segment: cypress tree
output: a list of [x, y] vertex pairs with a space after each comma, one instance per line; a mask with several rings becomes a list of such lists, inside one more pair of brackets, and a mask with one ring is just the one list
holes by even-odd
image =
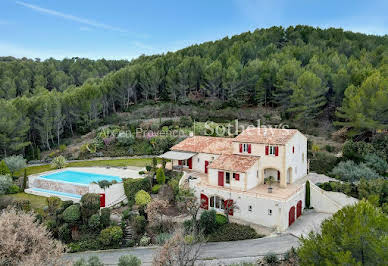
[[308, 179], [306, 182], [306, 187], [305, 200], [305, 204], [306, 208], [310, 208], [310, 183]]

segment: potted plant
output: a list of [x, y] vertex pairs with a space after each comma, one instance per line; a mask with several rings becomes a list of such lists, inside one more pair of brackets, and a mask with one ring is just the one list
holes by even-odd
[[273, 184], [275, 180], [273, 176], [270, 176], [265, 179], [265, 183], [268, 184], [268, 193], [272, 193], [272, 184]]

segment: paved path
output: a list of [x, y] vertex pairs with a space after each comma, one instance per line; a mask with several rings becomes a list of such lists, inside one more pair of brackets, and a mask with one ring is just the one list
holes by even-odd
[[[216, 260], [214, 259], [232, 260], [236, 258], [249, 258], [263, 256], [269, 253], [282, 254], [286, 252], [292, 247], [298, 247], [299, 243], [298, 238], [289, 234], [282, 235], [257, 239], [229, 242], [207, 243], [201, 249], [200, 258], [207, 262], [210, 259]], [[116, 265], [120, 256], [130, 254], [134, 255], [141, 259], [143, 264], [141, 265], [150, 265], [154, 254], [157, 248], [158, 247], [147, 247], [145, 248], [130, 248], [114, 250], [100, 251], [92, 251], [65, 255], [65, 259], [76, 260], [82, 257], [87, 258], [90, 256], [98, 256], [103, 263], [107, 265]]]
[[285, 232], [293, 235], [297, 237], [301, 237], [301, 236], [305, 237], [312, 231], [319, 233], [320, 232], [321, 224], [324, 220], [330, 218], [333, 214], [317, 212], [313, 210], [305, 210], [307, 209], [303, 210], [303, 215], [296, 219], [296, 220]]

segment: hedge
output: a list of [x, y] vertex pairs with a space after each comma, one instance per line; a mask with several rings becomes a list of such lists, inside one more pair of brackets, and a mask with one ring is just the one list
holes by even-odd
[[148, 179], [146, 178], [141, 178], [137, 179], [127, 178], [129, 179], [124, 179], [124, 190], [128, 200], [128, 205], [131, 206], [135, 203], [135, 195], [138, 191], [142, 190], [146, 191], [150, 191], [150, 184]]
[[251, 239], [262, 237], [262, 236], [257, 234], [255, 230], [249, 226], [245, 225], [242, 225], [234, 223], [228, 223], [220, 227], [213, 233], [209, 235], [208, 240], [210, 242], [232, 241]]

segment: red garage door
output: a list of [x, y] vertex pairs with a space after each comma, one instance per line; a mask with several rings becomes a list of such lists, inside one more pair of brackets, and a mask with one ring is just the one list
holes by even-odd
[[302, 201], [300, 201], [302, 200], [298, 201], [297, 206], [297, 215], [296, 213], [297, 219], [300, 215], [301, 217], [302, 211]]
[[290, 209], [289, 214], [289, 226], [293, 224], [292, 223], [295, 221], [295, 208], [293, 205]]

